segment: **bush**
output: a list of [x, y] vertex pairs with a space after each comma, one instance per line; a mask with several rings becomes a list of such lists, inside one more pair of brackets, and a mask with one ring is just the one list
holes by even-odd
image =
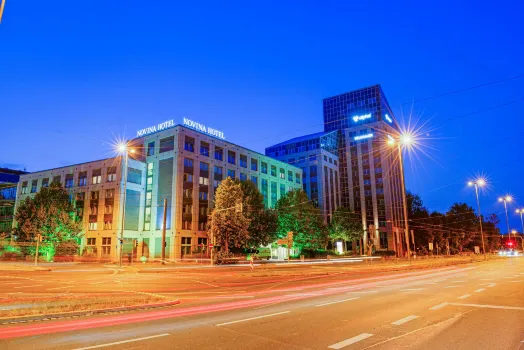
[[229, 259], [233, 258], [234, 256], [234, 254], [230, 252], [228, 253], [226, 253], [226, 252], [222, 250], [214, 253], [213, 260], [214, 264], [219, 265], [227, 264]]

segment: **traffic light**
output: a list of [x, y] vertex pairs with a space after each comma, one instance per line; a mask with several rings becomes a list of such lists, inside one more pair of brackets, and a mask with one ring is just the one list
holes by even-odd
[[137, 247], [138, 247], [139, 244], [138, 239], [134, 241], [134, 246]]
[[507, 243], [508, 247], [513, 247], [513, 243], [514, 245], [513, 241], [508, 241]]

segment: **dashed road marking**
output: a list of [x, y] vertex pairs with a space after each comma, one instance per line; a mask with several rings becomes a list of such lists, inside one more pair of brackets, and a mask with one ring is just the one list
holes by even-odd
[[359, 299], [359, 297], [356, 297], [352, 298], [341, 300], [336, 301], [332, 302], [325, 303], [317, 305], [315, 306], [318, 307], [325, 306], [334, 304], [348, 301]]
[[496, 305], [476, 304], [455, 303], [449, 303], [449, 305], [461, 306], [465, 306], [481, 308], [501, 309], [512, 310], [519, 310], [524, 311], [524, 307], [503, 306]]
[[477, 293], [479, 293], [485, 291], [485, 289], [483, 288], [481, 288], [474, 291]]
[[418, 318], [418, 316], [412, 315], [406, 317], [391, 323], [391, 324], [396, 325], [401, 325], [417, 318]]
[[445, 286], [447, 287], [443, 287], [446, 288], [458, 288], [458, 286]]
[[363, 333], [359, 335], [345, 340], [335, 344], [329, 346], [328, 348], [337, 350], [358, 342], [364, 340], [373, 336], [373, 334], [365, 333]]
[[131, 339], [118, 342], [109, 343], [97, 345], [86, 347], [74, 349], [75, 350], [85, 350], [99, 348], [122, 344], [139, 341], [151, 339], [162, 337], [169, 336], [168, 332], [163, 334], [160, 334], [146, 337], [138, 338]]
[[454, 281], [451, 283], [463, 283], [466, 281]]
[[24, 288], [28, 288], [39, 287], [43, 285], [32, 285], [30, 286], [25, 286], [13, 287], [16, 289]]
[[216, 324], [217, 327], [233, 324], [244, 322], [252, 320], [270, 317], [280, 315], [289, 313], [291, 311], [286, 311], [282, 312], [271, 314], [254, 317], [250, 318], [233, 321], [219, 324]]
[[471, 296], [471, 294], [467, 294], [463, 295], [457, 298], [460, 299], [465, 299]]
[[430, 310], [437, 310], [442, 308], [448, 305], [449, 303], [447, 302], [443, 302], [445, 303], [442, 303], [433, 307], [430, 308]]
[[400, 290], [403, 292], [419, 291], [425, 289], [423, 288], [408, 288], [410, 289], [406, 289]]

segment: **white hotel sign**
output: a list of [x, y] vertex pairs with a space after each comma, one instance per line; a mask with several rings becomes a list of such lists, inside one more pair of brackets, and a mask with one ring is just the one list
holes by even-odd
[[[186, 118], [183, 118], [183, 125], [221, 139], [226, 139], [223, 132], [204, 125]], [[173, 127], [176, 125], [173, 119], [162, 123], [145, 128], [137, 131], [137, 137], [142, 137], [154, 133], [168, 129]]]

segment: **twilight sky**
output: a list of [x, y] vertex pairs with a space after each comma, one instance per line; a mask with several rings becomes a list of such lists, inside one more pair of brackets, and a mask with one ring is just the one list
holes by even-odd
[[[322, 98], [378, 83], [382, 86], [398, 120], [408, 120], [410, 112], [429, 128], [429, 157], [420, 153], [407, 164], [407, 189], [420, 194], [429, 209], [444, 211], [456, 200], [474, 205], [474, 193], [463, 184], [475, 173], [487, 174], [492, 186], [481, 197], [484, 213], [496, 213], [504, 220], [503, 208], [495, 199], [508, 191], [524, 206], [523, 166], [524, 162], [524, 118], [521, 113], [524, 102], [524, 23], [521, 18], [524, 8], [522, 1], [473, 2], [455, 1], [374, 1], [372, 6], [368, 1], [264, 1], [260, 2], [174, 1], [65, 1], [7, 1], [0, 31], [0, 165], [35, 171], [103, 158], [110, 155], [109, 144], [115, 135], [132, 137], [139, 129], [171, 119], [181, 123], [183, 115], [222, 130], [228, 140], [262, 152], [266, 146], [297, 136], [322, 130]], [[499, 80], [505, 81], [454, 94], [418, 101], [430, 97]], [[514, 205], [510, 212], [511, 228], [521, 229]]]

